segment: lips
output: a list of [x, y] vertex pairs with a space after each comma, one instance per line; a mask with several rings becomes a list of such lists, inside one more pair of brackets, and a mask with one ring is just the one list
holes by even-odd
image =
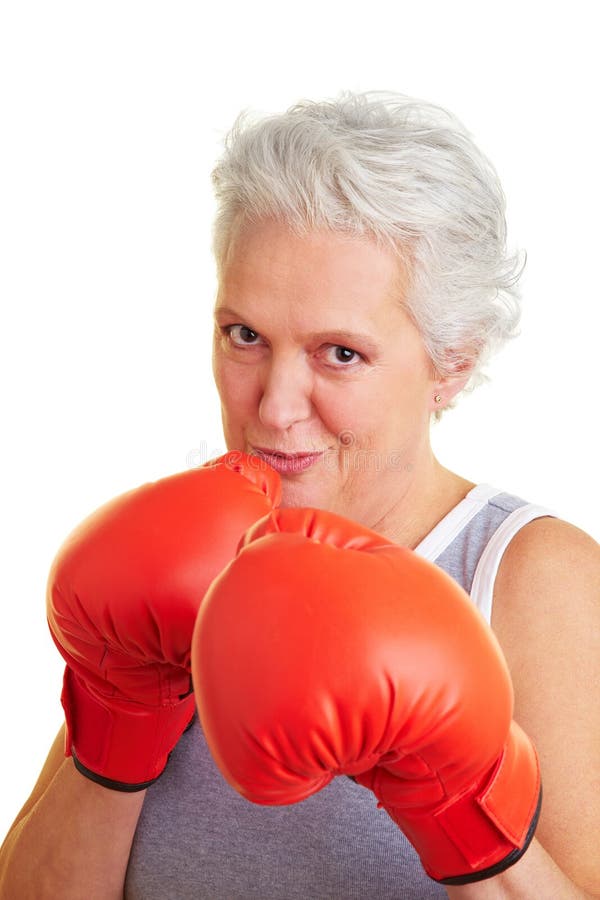
[[323, 457], [324, 451], [301, 452], [285, 453], [271, 448], [253, 447], [252, 452], [261, 458], [280, 474], [287, 475], [300, 473], [306, 470], [312, 466]]

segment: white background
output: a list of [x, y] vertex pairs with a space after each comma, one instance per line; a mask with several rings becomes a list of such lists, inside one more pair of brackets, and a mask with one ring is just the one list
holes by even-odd
[[58, 700], [62, 665], [45, 628], [44, 597], [47, 568], [64, 535], [90, 510], [122, 490], [213, 456], [224, 450], [210, 371], [210, 312], [215, 286], [209, 246], [213, 208], [209, 174], [224, 134], [242, 107], [275, 113], [303, 97], [321, 99], [344, 89], [391, 89], [442, 103], [460, 116], [498, 168], [507, 195], [511, 242], [528, 250], [522, 334], [489, 369], [492, 379], [433, 431], [440, 460], [471, 479], [487, 481], [549, 506], [599, 538], [596, 419], [600, 402], [597, 361], [599, 168], [597, 31], [591, 2], [392, 2], [227, 2], [36, 2], [7, 0], [0, 6], [0, 250], [2, 439], [0, 526], [2, 530], [0, 664], [2, 714], [0, 835], [4, 833], [29, 791], [62, 718]]

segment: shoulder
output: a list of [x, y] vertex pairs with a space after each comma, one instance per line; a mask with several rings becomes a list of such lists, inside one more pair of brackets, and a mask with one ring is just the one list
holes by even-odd
[[586, 607], [591, 615], [600, 613], [600, 545], [589, 535], [575, 526], [560, 519], [547, 516], [535, 519], [522, 527], [509, 542], [501, 560], [494, 588], [494, 618], [502, 621], [508, 616], [529, 617], [563, 608], [580, 612]]
[[534, 664], [543, 665], [546, 672], [567, 655], [594, 644], [597, 654], [600, 623], [600, 546], [592, 537], [573, 525], [557, 518], [543, 517], [532, 521], [518, 531], [507, 546], [500, 563], [494, 587], [492, 625], [507, 658], [518, 688], [518, 673]]
[[600, 705], [596, 702], [600, 672], [600, 546], [588, 534], [560, 519], [544, 517], [527, 524], [512, 538], [502, 558], [494, 589], [492, 625], [506, 658], [514, 686], [516, 720], [534, 740], [540, 758], [545, 798], [537, 834], [541, 843], [563, 870], [579, 884], [597, 890], [600, 883], [600, 860], [595, 852], [600, 825], [600, 796], [593, 788], [600, 776]]
[[600, 563], [600, 546], [590, 535], [573, 525], [563, 520], [549, 516], [544, 516], [533, 520], [517, 531], [508, 546], [501, 563], [499, 577], [518, 579], [524, 575], [543, 579], [552, 573], [557, 574], [585, 576], [597, 571], [597, 567]]

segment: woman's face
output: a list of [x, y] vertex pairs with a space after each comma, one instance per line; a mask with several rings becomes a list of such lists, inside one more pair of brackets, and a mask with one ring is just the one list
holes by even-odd
[[215, 312], [214, 373], [221, 401], [225, 439], [229, 449], [238, 449], [263, 458], [281, 473], [284, 505], [325, 508], [373, 527], [430, 456], [429, 421], [436, 389], [435, 375], [419, 333], [402, 306], [403, 275], [396, 256], [367, 240], [319, 230], [300, 238], [279, 224], [270, 222], [239, 229], [233, 236], [221, 273]]

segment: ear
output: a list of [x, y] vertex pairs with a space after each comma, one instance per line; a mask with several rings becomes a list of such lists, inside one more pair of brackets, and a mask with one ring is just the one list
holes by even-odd
[[455, 396], [463, 390], [471, 377], [477, 359], [466, 359], [464, 354], [451, 354], [455, 356], [455, 364], [450, 374], [445, 376], [436, 373], [433, 384], [433, 390], [430, 402], [430, 412], [439, 412], [450, 405]]

